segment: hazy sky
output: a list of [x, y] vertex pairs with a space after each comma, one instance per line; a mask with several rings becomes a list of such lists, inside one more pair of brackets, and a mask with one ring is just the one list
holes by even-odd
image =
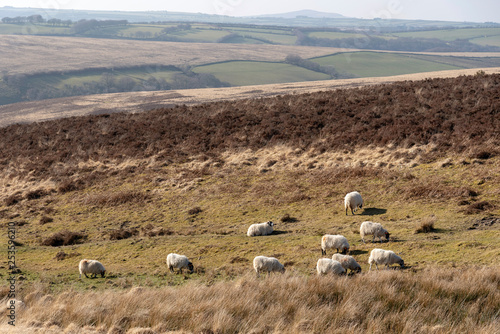
[[362, 18], [371, 18], [378, 17], [387, 18], [465, 21], [484, 22], [489, 21], [500, 22], [500, 1], [496, 0], [308, 0], [232, 0], [143, 0], [135, 1], [113, 0], [0, 0], [0, 6], [30, 7], [39, 8], [52, 8], [106, 10], [137, 10], [141, 11], [154, 10], [193, 12], [239, 16], [289, 12], [304, 9], [309, 9], [326, 12], [338, 13], [346, 16]]

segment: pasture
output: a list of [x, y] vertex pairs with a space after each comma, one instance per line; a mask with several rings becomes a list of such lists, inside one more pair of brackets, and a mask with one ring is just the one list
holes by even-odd
[[332, 78], [328, 75], [309, 70], [296, 66], [284, 63], [264, 62], [238, 61], [232, 61], [230, 62], [218, 63], [195, 67], [193, 71], [197, 73], [206, 73], [213, 74], [222, 81], [227, 82], [234, 86], [253, 85], [291, 82], [325, 80]]
[[[53, 333], [75, 331], [83, 333], [192, 331], [251, 332], [284, 331], [288, 332], [348, 330], [352, 332], [395, 333], [405, 332], [452, 331], [490, 333], [498, 327], [499, 294], [500, 160], [498, 149], [498, 74], [477, 73], [473, 76], [397, 83], [331, 91], [180, 106], [133, 114], [119, 113], [70, 118], [0, 128], [0, 215], [3, 228], [15, 229], [15, 260], [16, 296], [27, 305], [16, 312], [17, 329], [27, 332]], [[350, 241], [350, 252], [362, 267], [362, 273], [344, 277], [316, 277], [315, 264], [321, 256], [320, 241], [323, 234], [342, 234]], [[368, 270], [367, 259], [372, 248], [390, 249], [400, 254], [406, 265], [402, 270]], [[276, 256], [286, 267], [286, 274], [256, 278], [251, 263], [256, 255]], [[358, 226], [366, 219], [381, 223], [392, 233], [389, 242], [361, 243]], [[187, 255], [194, 264], [194, 274], [171, 274], [164, 259], [171, 252]], [[78, 263], [83, 258], [100, 260], [107, 269], [106, 278], [78, 278]], [[352, 189], [361, 192], [365, 205], [354, 215], [345, 215], [343, 197]], [[246, 237], [248, 225], [270, 220], [275, 223], [275, 231], [266, 237]], [[11, 286], [1, 285], [0, 296], [5, 303]], [[0, 235], [0, 243], [7, 244], [7, 233]]]

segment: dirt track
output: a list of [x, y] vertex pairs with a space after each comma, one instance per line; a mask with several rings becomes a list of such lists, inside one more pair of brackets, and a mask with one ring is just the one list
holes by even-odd
[[[118, 112], [139, 112], [156, 108], [185, 104], [187, 105], [204, 103], [216, 101], [266, 97], [271, 96], [302, 93], [389, 83], [408, 80], [420, 80], [428, 78], [443, 78], [474, 74], [480, 69], [467, 69], [463, 70], [441, 71], [384, 77], [318, 81], [223, 88], [194, 89], [170, 91], [132, 92], [72, 97], [38, 101], [17, 103], [4, 106], [0, 106], [0, 127], [6, 126], [17, 123], [27, 123], [55, 119], [65, 117]], [[486, 68], [482, 70], [486, 73], [500, 73], [500, 68]]]

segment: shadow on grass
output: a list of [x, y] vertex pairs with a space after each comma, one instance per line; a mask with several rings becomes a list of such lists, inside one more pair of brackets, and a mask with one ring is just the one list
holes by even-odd
[[369, 252], [365, 250], [351, 250], [349, 253], [349, 255], [354, 256], [363, 254], [367, 254]]
[[370, 216], [377, 215], [385, 214], [387, 211], [386, 209], [376, 208], [367, 208], [359, 215], [366, 215]]
[[291, 232], [287, 231], [284, 231], [274, 230], [272, 234], [272, 235], [287, 234]]

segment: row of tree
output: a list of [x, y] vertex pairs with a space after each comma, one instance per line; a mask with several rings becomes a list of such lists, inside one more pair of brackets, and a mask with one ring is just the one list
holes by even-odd
[[333, 79], [346, 78], [349, 76], [342, 75], [332, 66], [324, 66], [317, 63], [308, 59], [304, 59], [297, 55], [289, 55], [285, 58], [285, 62], [290, 64], [304, 68], [313, 71], [328, 74]]
[[29, 16], [20, 16], [12, 18], [8, 17], [1, 18], [2, 23], [9, 24], [46, 24], [54, 26], [65, 26], [69, 27], [73, 24], [73, 20], [63, 20], [55, 18], [50, 19], [46, 20], [40, 15], [33, 15]]

